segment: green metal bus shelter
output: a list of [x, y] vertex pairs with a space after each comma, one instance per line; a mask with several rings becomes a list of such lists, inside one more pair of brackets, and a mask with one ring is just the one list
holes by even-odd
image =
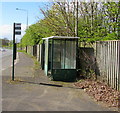
[[43, 48], [42, 52], [43, 56], [42, 58], [43, 63], [43, 67], [45, 74], [45, 75], [50, 76], [53, 80], [58, 81], [74, 81], [76, 79], [77, 73], [77, 58], [78, 38], [80, 37], [75, 37], [59, 36], [50, 36], [52, 37], [43, 38]]

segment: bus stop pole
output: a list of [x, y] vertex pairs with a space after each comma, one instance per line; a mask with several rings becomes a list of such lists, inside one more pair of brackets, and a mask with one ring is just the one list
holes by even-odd
[[15, 51], [15, 22], [13, 25], [13, 60], [12, 73], [12, 79], [14, 82], [14, 63]]

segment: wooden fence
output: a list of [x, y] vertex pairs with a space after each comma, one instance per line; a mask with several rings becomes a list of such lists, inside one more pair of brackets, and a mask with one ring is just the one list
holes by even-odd
[[100, 74], [100, 76], [96, 76], [99, 78], [107, 82], [109, 85], [118, 90], [120, 90], [120, 41], [98, 41], [100, 42], [96, 42], [96, 56], [97, 66], [99, 70]]

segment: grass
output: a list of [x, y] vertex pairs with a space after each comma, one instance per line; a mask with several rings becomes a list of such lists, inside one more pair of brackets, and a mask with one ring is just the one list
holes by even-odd
[[[21, 84], [21, 81], [24, 81], [20, 78], [15, 78], [14, 81], [10, 79], [6, 81], [8, 84]], [[22, 82], [22, 84], [23, 84], [23, 83]]]
[[34, 63], [34, 69], [37, 69], [35, 70], [40, 69], [40, 64], [37, 60], [36, 57], [32, 56]]
[[21, 52], [26, 53], [26, 51], [24, 50], [17, 50], [17, 52]]

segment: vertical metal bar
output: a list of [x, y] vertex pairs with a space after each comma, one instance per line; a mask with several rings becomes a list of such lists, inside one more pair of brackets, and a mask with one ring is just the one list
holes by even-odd
[[65, 67], [65, 55], [64, 57], [65, 51], [65, 47], [64, 49], [65, 45], [65, 40], [62, 40], [62, 56], [63, 62], [62, 67], [63, 65], [62, 69], [65, 69], [64, 65]]
[[78, 53], [78, 39], [76, 39], [76, 54], [75, 52], [76, 56], [76, 71], [78, 68], [78, 56], [79, 58]]
[[50, 39], [52, 40], [51, 45], [51, 75], [53, 75], [53, 48], [54, 44], [53, 40], [55, 39]]
[[42, 70], [44, 70], [45, 60], [45, 40], [43, 40], [43, 42], [41, 46], [41, 64]]
[[15, 50], [14, 52], [15, 46], [15, 22], [13, 25], [13, 61], [12, 74], [12, 79], [14, 82], [14, 62]]
[[64, 48], [64, 70], [66, 67], [65, 68], [66, 62], [66, 40], [65, 38], [64, 45], [65, 45]]
[[38, 54], [38, 61], [40, 61], [40, 43], [38, 46], [38, 51], [39, 49]]

